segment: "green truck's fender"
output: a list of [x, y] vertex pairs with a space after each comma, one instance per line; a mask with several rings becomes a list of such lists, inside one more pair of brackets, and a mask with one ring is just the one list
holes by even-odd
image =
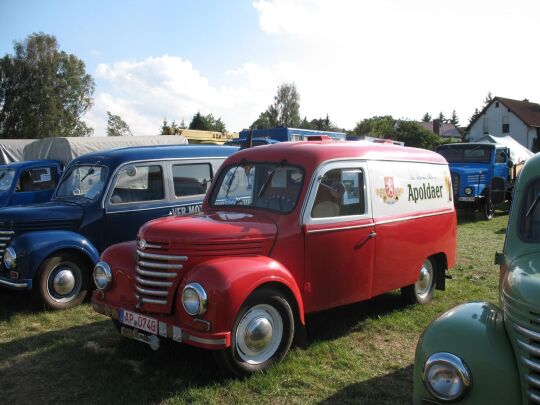
[[423, 368], [426, 361], [433, 353], [444, 352], [451, 353], [461, 358], [470, 371], [472, 383], [468, 392], [458, 403], [463, 404], [521, 404], [521, 393], [519, 375], [513, 350], [504, 326], [503, 312], [493, 304], [481, 302], [460, 305], [448, 311], [433, 322], [424, 332], [419, 341], [416, 351], [414, 370], [414, 383], [413, 404], [421, 404], [423, 399], [436, 400], [427, 390], [422, 380]]

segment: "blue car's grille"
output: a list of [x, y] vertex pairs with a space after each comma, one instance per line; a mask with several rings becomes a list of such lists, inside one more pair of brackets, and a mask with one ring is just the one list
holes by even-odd
[[0, 262], [4, 263], [3, 262], [2, 260], [4, 255], [5, 250], [9, 244], [14, 235], [15, 232], [11, 230], [0, 229]]

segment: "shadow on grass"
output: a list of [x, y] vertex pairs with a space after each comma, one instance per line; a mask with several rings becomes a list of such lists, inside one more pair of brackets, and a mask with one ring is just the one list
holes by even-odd
[[[411, 389], [413, 382], [413, 365], [400, 369], [386, 375], [350, 385], [346, 387], [337, 393], [319, 403], [324, 405], [337, 404], [407, 404], [412, 402], [412, 393]], [[410, 391], [410, 397], [404, 398], [402, 393]]]
[[14, 315], [24, 313], [29, 314], [41, 312], [42, 308], [35, 304], [29, 291], [16, 291], [0, 287], [0, 321], [7, 321]]

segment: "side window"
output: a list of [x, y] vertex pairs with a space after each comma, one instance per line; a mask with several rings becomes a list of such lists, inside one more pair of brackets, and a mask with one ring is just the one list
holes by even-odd
[[506, 154], [504, 150], [497, 150], [496, 153], [496, 157], [495, 162], [498, 163], [505, 163], [506, 161]]
[[211, 166], [208, 164], [180, 164], [178, 165], [173, 165], [172, 168], [175, 196], [180, 197], [205, 194], [212, 177]]
[[320, 181], [318, 189], [311, 212], [311, 218], [320, 218], [335, 217], [355, 215], [363, 215], [366, 211], [364, 196], [364, 174], [362, 169], [358, 168], [340, 168], [327, 171]]
[[137, 166], [129, 165], [118, 172], [114, 189], [110, 199], [111, 204], [129, 203], [159, 200], [164, 198], [163, 176], [161, 166], [157, 165], [147, 166]]
[[16, 187], [16, 192], [29, 192], [46, 190], [50, 190], [56, 188], [57, 172], [56, 167], [43, 167], [41, 168], [35, 168], [22, 171]]
[[540, 241], [540, 180], [536, 180], [529, 185], [524, 197], [524, 206], [521, 213], [520, 236], [525, 240], [531, 242], [536, 242]]

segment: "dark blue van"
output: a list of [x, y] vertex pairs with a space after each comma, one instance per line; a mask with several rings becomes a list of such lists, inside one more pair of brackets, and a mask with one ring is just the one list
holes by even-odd
[[93, 286], [90, 276], [93, 268], [103, 250], [113, 244], [135, 239], [139, 227], [147, 221], [162, 216], [195, 213], [199, 211], [207, 188], [218, 168], [227, 157], [239, 149], [234, 147], [216, 146], [156, 146], [124, 148], [87, 154], [73, 160], [67, 167], [50, 202], [32, 205], [0, 208], [0, 286], [20, 290], [31, 290], [37, 299], [50, 309], [64, 309], [80, 304]]
[[0, 166], [0, 207], [16, 205], [24, 205], [44, 202], [49, 201], [53, 194], [61, 174], [63, 166], [61, 162], [54, 160], [34, 160], [30, 161], [15, 162]]

